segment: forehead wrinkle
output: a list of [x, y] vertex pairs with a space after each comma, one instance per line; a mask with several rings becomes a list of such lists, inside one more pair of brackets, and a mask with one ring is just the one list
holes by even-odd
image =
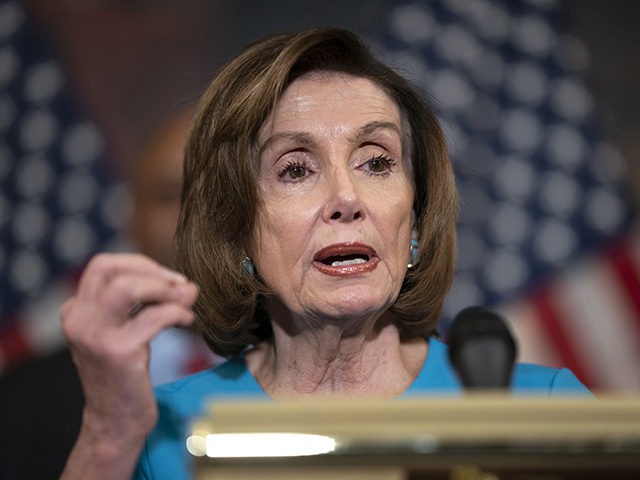
[[[333, 126], [330, 136], [341, 135], [350, 135], [345, 138], [349, 144], [355, 144], [362, 138], [378, 130], [389, 130], [394, 132], [403, 140], [402, 129], [398, 123], [391, 120], [374, 120], [359, 128], [354, 132], [350, 132], [351, 128], [341, 121], [336, 122]], [[314, 148], [317, 144], [314, 138], [317, 132], [298, 131], [294, 130], [274, 133], [259, 146], [258, 153], [260, 155], [275, 142], [282, 139], [288, 139]], [[393, 100], [381, 90], [384, 100], [379, 97], [365, 99], [365, 103], [369, 103], [366, 114], [384, 118], [395, 117], [396, 111], [390, 113], [386, 100], [390, 101], [394, 110], [399, 109]], [[280, 106], [286, 110], [293, 109], [296, 114], [306, 114], [313, 110], [317, 104], [317, 99], [312, 93], [302, 94], [298, 91], [292, 100], [293, 104]], [[337, 79], [337, 84], [334, 93], [344, 100], [347, 98], [341, 87], [352, 77], [349, 75], [333, 74], [329, 77], [321, 76], [317, 78], [317, 72], [309, 76], [312, 81], [318, 80], [322, 83], [334, 83]], [[272, 112], [271, 117], [264, 126], [268, 128], [269, 122], [274, 127], [277, 119], [283, 112]], [[340, 108], [342, 108], [342, 102], [338, 102]], [[373, 85], [379, 89], [381, 87]], [[296, 85], [295, 81], [292, 85]]]

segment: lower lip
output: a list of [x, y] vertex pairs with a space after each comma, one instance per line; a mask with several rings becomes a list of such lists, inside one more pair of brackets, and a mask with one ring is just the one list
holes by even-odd
[[374, 270], [379, 262], [379, 259], [375, 257], [364, 263], [339, 266], [335, 266], [327, 265], [321, 262], [315, 261], [313, 264], [314, 268], [324, 274], [332, 276], [341, 277], [351, 276], [370, 272]]

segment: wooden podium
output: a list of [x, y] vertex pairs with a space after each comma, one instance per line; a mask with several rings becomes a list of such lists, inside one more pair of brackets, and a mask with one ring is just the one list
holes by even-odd
[[489, 480], [640, 479], [640, 397], [576, 398], [509, 397], [491, 394], [477, 394], [456, 398], [441, 397], [417, 398], [389, 402], [335, 401], [286, 403], [237, 401], [212, 404], [205, 417], [196, 422], [186, 447], [195, 458], [195, 478], [200, 480], [279, 479], [408, 480], [417, 479]]

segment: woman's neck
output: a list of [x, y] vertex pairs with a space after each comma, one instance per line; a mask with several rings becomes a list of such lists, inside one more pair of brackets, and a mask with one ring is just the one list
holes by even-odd
[[358, 335], [345, 335], [343, 331], [328, 323], [324, 328], [309, 330], [302, 330], [293, 337], [275, 324], [273, 338], [262, 342], [246, 355], [248, 367], [267, 394], [276, 399], [284, 399], [311, 396], [348, 396], [374, 398], [393, 398], [403, 393], [417, 377], [425, 362], [428, 346], [426, 340], [401, 341], [397, 328], [391, 323]]

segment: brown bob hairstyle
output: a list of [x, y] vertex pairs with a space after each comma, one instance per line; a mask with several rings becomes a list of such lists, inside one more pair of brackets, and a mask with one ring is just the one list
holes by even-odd
[[177, 253], [177, 268], [200, 287], [200, 295], [194, 307], [196, 317], [195, 328], [204, 338], [212, 350], [221, 355], [232, 355], [270, 335], [270, 324], [260, 300], [271, 293], [258, 276], [250, 274], [243, 266], [244, 257], [250, 255], [257, 213], [261, 200], [257, 183], [257, 139], [260, 128], [288, 86], [300, 76], [313, 71], [338, 72], [372, 80], [396, 102], [411, 129], [404, 137], [411, 140], [410, 149], [415, 188], [414, 208], [419, 239], [420, 261], [408, 271], [401, 291], [392, 309], [398, 317], [398, 326], [402, 339], [425, 337], [433, 332], [453, 276], [457, 204], [454, 178], [442, 131], [431, 108], [413, 86], [390, 68], [376, 60], [361, 40], [351, 32], [334, 28], [318, 28], [299, 33], [274, 36], [248, 46], [216, 75], [201, 100], [193, 121], [186, 148], [181, 213], [176, 235]]

